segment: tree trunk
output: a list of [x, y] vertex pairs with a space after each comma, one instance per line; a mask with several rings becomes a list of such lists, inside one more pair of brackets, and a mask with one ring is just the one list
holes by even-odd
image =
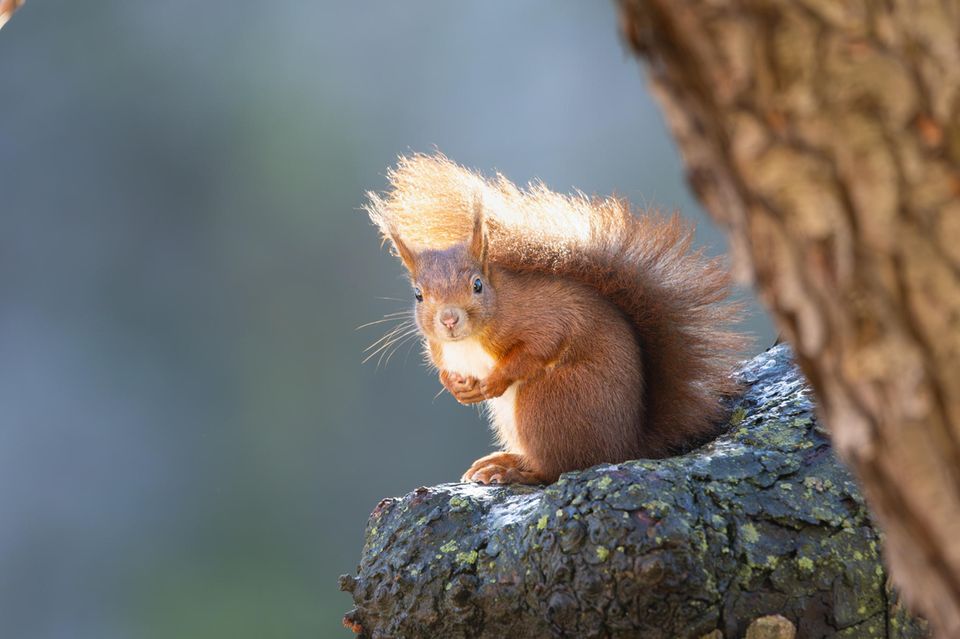
[[862, 482], [866, 498], [886, 535], [885, 556], [906, 599], [923, 612], [943, 637], [960, 637], [960, 351], [960, 4], [955, 0], [890, 0], [883, 2], [700, 0], [620, 0], [623, 29], [631, 46], [646, 59], [650, 80], [684, 156], [691, 184], [712, 215], [727, 226], [739, 272], [750, 274], [812, 384], [837, 449]]
[[924, 624], [906, 614], [889, 591], [879, 555], [879, 541], [854, 482], [832, 453], [829, 441], [816, 422], [808, 392], [784, 345], [751, 361], [740, 374], [748, 389], [734, 409], [729, 432], [710, 445], [681, 457], [609, 465], [566, 475], [546, 489], [452, 484], [418, 489], [402, 498], [384, 500], [371, 515], [358, 576], [342, 578], [341, 587], [352, 593], [356, 606], [344, 623], [366, 637], [615, 637], [740, 639], [758, 617], [749, 637], [781, 637], [784, 625], [801, 637], [902, 638], [927, 636]]

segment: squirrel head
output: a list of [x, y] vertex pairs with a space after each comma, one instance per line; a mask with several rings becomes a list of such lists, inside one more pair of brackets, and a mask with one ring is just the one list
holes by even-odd
[[480, 334], [494, 315], [496, 297], [487, 260], [487, 238], [483, 217], [478, 211], [475, 215], [473, 230], [467, 242], [441, 250], [427, 250], [417, 253], [412, 252], [395, 231], [389, 234], [399, 256], [409, 272], [416, 302], [415, 319], [420, 332], [431, 340], [445, 342], [463, 340]]

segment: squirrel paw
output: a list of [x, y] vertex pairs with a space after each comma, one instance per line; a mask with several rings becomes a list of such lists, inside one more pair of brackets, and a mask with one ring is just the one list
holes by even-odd
[[474, 377], [466, 377], [456, 373], [445, 371], [440, 371], [440, 380], [444, 387], [462, 404], [472, 404], [480, 402], [485, 399], [478, 380]]
[[491, 399], [502, 396], [510, 386], [512, 382], [497, 374], [492, 374], [479, 382], [479, 388], [484, 398]]
[[477, 460], [464, 474], [460, 480], [465, 482], [471, 481], [489, 485], [517, 483], [522, 484], [539, 484], [546, 483], [544, 478], [534, 471], [523, 469], [523, 457], [517, 454], [501, 452], [491, 454]]

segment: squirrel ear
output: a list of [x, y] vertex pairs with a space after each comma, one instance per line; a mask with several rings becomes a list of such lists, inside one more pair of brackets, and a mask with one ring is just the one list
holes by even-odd
[[388, 232], [389, 237], [395, 248], [397, 254], [406, 268], [411, 274], [415, 273], [416, 260], [413, 253], [401, 239], [395, 229], [390, 229]]
[[487, 269], [487, 236], [481, 201], [477, 198], [474, 204], [474, 221], [470, 243], [470, 252], [481, 264], [485, 274]]

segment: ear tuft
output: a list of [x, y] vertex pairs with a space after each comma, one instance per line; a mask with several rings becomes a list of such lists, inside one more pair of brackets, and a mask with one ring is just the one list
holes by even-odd
[[482, 201], [478, 195], [474, 201], [474, 222], [469, 245], [471, 255], [482, 265], [484, 273], [486, 273], [487, 267], [487, 232], [483, 212]]
[[416, 258], [414, 254], [402, 240], [395, 228], [390, 228], [387, 234], [394, 246], [396, 254], [401, 260], [406, 269], [414, 276], [416, 269]]

